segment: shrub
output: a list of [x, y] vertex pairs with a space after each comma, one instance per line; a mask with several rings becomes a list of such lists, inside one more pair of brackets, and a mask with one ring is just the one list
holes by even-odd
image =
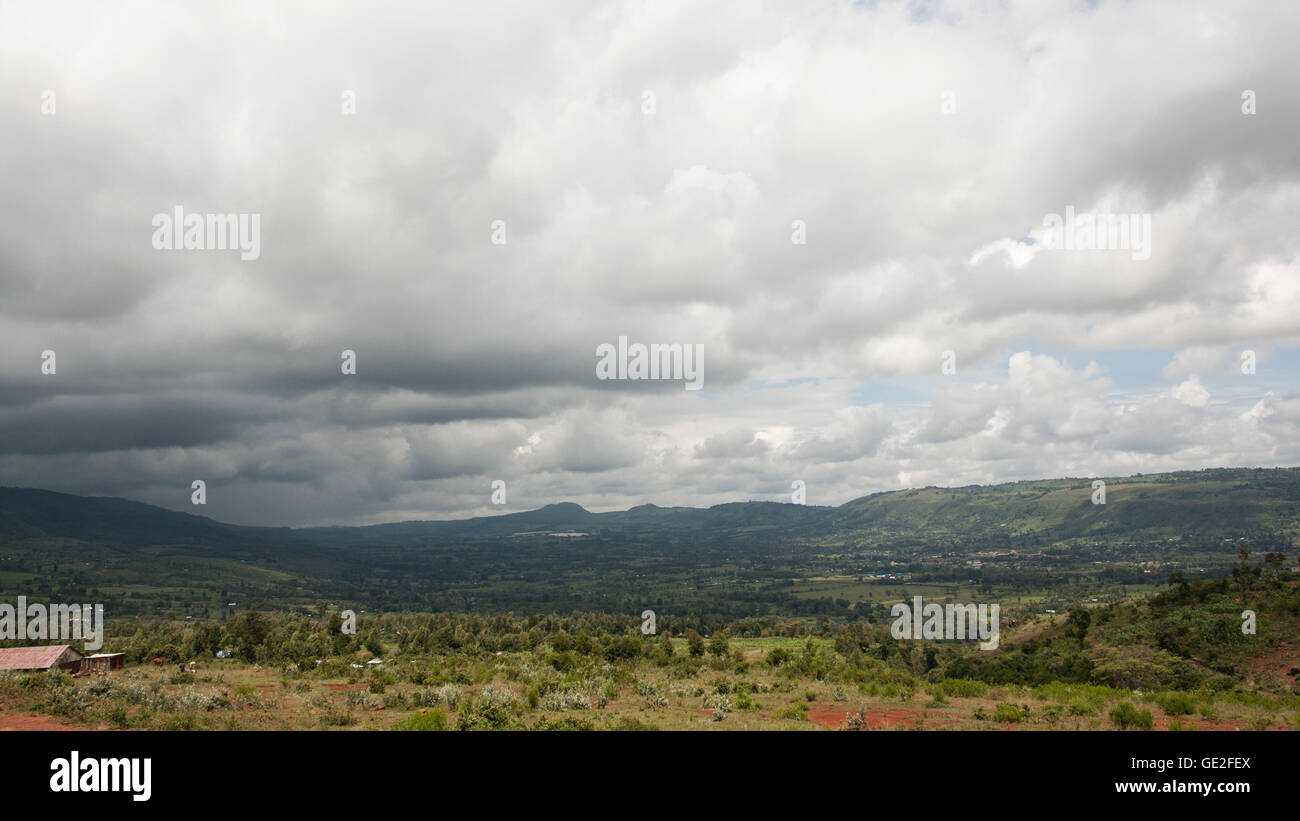
[[808, 720], [808, 707], [806, 702], [796, 701], [785, 707], [779, 708], [773, 712], [772, 717], [776, 719]]
[[480, 700], [485, 703], [492, 704], [507, 708], [513, 708], [519, 701], [517, 694], [508, 689], [495, 687], [488, 685], [481, 690], [480, 695]]
[[187, 712], [172, 714], [164, 723], [164, 729], [171, 731], [191, 731], [201, 729], [200, 725], [195, 714]]
[[652, 731], [659, 730], [657, 726], [642, 721], [632, 716], [624, 716], [615, 721], [609, 728], [618, 731]]
[[332, 709], [324, 713], [320, 718], [320, 722], [322, 726], [351, 726], [357, 722], [351, 712], [342, 713]]
[[756, 710], [760, 708], [760, 704], [751, 697], [748, 692], [740, 692], [735, 699], [734, 705], [736, 710], [745, 711]]
[[1000, 703], [996, 705], [993, 715], [993, 721], [1003, 723], [1018, 723], [1025, 717], [1019, 708], [1014, 705], [1006, 703]]
[[517, 723], [511, 710], [500, 704], [486, 701], [473, 706], [466, 701], [458, 711], [457, 730], [503, 730], [516, 728]]
[[790, 651], [783, 647], [775, 647], [766, 654], [765, 660], [768, 665], [772, 667], [779, 667], [786, 662], [790, 660], [791, 656]]
[[403, 731], [443, 731], [447, 729], [447, 715], [440, 709], [435, 708], [413, 714], [404, 722], [398, 725], [393, 729]]
[[1152, 699], [1161, 709], [1165, 713], [1170, 716], [1190, 715], [1196, 712], [1197, 706], [1195, 699], [1189, 694], [1175, 691], [1156, 694]]
[[357, 707], [368, 710], [374, 710], [378, 709], [382, 706], [382, 702], [380, 698], [374, 694], [365, 691], [353, 690], [347, 692], [345, 700], [348, 707]]
[[[530, 728], [537, 731], [592, 731], [597, 728], [588, 720], [569, 716], [561, 717], [543, 716]], [[633, 721], [635, 719], [627, 719]]]
[[229, 709], [232, 705], [226, 693], [220, 690], [209, 690], [201, 691], [191, 687], [176, 697], [177, 707], [182, 710], [205, 711], [210, 711], [218, 709]]
[[[725, 713], [731, 710], [733, 702], [728, 696], [718, 694], [714, 694], [705, 698], [704, 703], [705, 708], [712, 709], [715, 713], [720, 712]], [[714, 720], [721, 720], [716, 718]]]
[[959, 698], [969, 698], [982, 696], [989, 690], [985, 683], [971, 680], [947, 678], [942, 681], [943, 692], [948, 696]]
[[447, 705], [448, 708], [454, 710], [459, 705], [462, 696], [460, 688], [454, 684], [448, 683], [441, 686], [436, 690], [436, 694], [438, 701]]
[[541, 698], [540, 704], [543, 710], [555, 712], [571, 709], [590, 709], [591, 696], [584, 691], [573, 689], [565, 689], [550, 692]]
[[1110, 719], [1122, 729], [1126, 730], [1130, 728], [1149, 730], [1153, 728], [1154, 724], [1153, 717], [1149, 710], [1137, 710], [1131, 702], [1122, 702], [1110, 711]]
[[633, 691], [635, 695], [643, 697], [658, 695], [658, 688], [654, 685], [648, 682], [639, 681], [634, 684]]

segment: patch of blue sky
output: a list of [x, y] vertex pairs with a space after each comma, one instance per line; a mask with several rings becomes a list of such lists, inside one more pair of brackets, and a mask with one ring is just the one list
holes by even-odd
[[785, 380], [776, 381], [762, 380], [753, 380], [747, 383], [747, 389], [756, 391], [784, 389], [794, 387], [803, 384], [811, 384], [815, 386], [820, 384], [820, 379], [812, 377], [798, 377]]
[[[1036, 340], [1028, 338], [1010, 343], [974, 362], [964, 364], [958, 355], [956, 376], [942, 376], [936, 362], [935, 373], [868, 381], [851, 391], [850, 396], [856, 404], [927, 405], [933, 393], [947, 380], [1002, 384], [1007, 380], [1007, 363], [1012, 354], [1022, 351], [1049, 356], [1076, 370], [1081, 370], [1091, 362], [1098, 364], [1101, 376], [1111, 382], [1113, 394], [1152, 394], [1165, 392], [1189, 377], [1186, 373], [1168, 379], [1163, 371], [1174, 359], [1177, 349], [1155, 348], [1105, 349], [1069, 349], [1038, 344]], [[1230, 370], [1225, 366], [1211, 372], [1197, 373], [1198, 380], [1210, 393], [1212, 402], [1255, 400], [1271, 393], [1282, 395], [1300, 390], [1300, 348], [1269, 348], [1267, 354], [1260, 354], [1254, 375], [1241, 374], [1239, 363]]]

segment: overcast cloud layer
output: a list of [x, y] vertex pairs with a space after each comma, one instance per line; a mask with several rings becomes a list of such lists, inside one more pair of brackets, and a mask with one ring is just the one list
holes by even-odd
[[[887, 488], [1226, 466], [1300, 465], [1300, 4], [1281, 2], [740, 3], [0, 4], [0, 484], [124, 496], [239, 523], [307, 525], [486, 515], [571, 500], [593, 509], [789, 498], [793, 480], [806, 481], [808, 504], [834, 504]], [[704, 345], [704, 390], [686, 391], [680, 382], [598, 381], [595, 348], [618, 339]], [[261, 253], [154, 250], [152, 218], [179, 205], [190, 212], [261, 214]], [[1151, 254], [1046, 249], [1044, 218], [1074, 210], [1151, 215]], [[207, 481], [207, 507], [189, 505], [193, 479]], [[494, 479], [506, 481], [507, 505], [489, 503]], [[342, 350], [357, 352], [357, 374], [341, 373]], [[57, 373], [42, 374], [42, 351], [57, 352]], [[493, 221], [505, 221], [506, 244], [492, 244]], [[956, 374], [940, 373], [943, 351], [955, 354]], [[1257, 356], [1256, 373], [1241, 373], [1245, 350]], [[795, 220], [806, 226], [806, 245], [792, 242]]]

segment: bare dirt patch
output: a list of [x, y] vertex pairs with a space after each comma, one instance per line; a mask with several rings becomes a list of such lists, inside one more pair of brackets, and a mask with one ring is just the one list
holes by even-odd
[[15, 714], [0, 714], [0, 731], [60, 731], [95, 730], [101, 728], [69, 725], [60, 722], [50, 717]]
[[[894, 708], [896, 709], [868, 709], [863, 711], [864, 720], [863, 729], [919, 728], [940, 726], [953, 723], [951, 719], [945, 720], [943, 714], [917, 709]], [[846, 708], [836, 709], [810, 709], [808, 716], [812, 722], [825, 727], [836, 729], [844, 727], [846, 715], [858, 711]]]

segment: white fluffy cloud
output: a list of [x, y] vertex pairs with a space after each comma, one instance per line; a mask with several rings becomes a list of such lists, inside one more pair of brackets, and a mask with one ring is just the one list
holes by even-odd
[[[894, 486], [1297, 461], [1294, 370], [1300, 315], [1300, 77], [1294, 57], [1300, 10], [1295, 4], [1009, 2], [817, 3], [492, 3], [446, 9], [331, 3], [179, 3], [148, 9], [88, 3], [0, 7], [0, 98], [6, 101], [0, 196], [0, 483], [126, 495], [180, 508], [193, 477], [210, 480], [209, 515], [241, 522], [306, 524], [491, 513], [489, 481], [507, 479], [512, 510], [569, 498], [599, 508], [787, 497], [792, 478], [808, 481], [810, 503], [833, 503]], [[150, 218], [179, 204], [190, 210], [262, 214], [262, 257], [152, 251]], [[618, 338], [705, 345], [705, 390], [594, 379], [594, 348]], [[1151, 255], [1047, 249], [1043, 219], [1068, 208], [1151, 216]], [[42, 350], [58, 351], [58, 375], [39, 374]], [[338, 372], [343, 348], [358, 353], [356, 376]], [[1254, 382], [1238, 368], [1245, 349], [1258, 355]], [[942, 351], [956, 352], [957, 375], [939, 374]], [[491, 243], [492, 221], [506, 222], [507, 244]], [[356, 115], [341, 113], [343, 92], [355, 92]], [[806, 245], [790, 242], [796, 220], [806, 227]], [[41, 113], [46, 90], [57, 98], [57, 113]], [[1249, 89], [1258, 113], [1241, 113]]]

